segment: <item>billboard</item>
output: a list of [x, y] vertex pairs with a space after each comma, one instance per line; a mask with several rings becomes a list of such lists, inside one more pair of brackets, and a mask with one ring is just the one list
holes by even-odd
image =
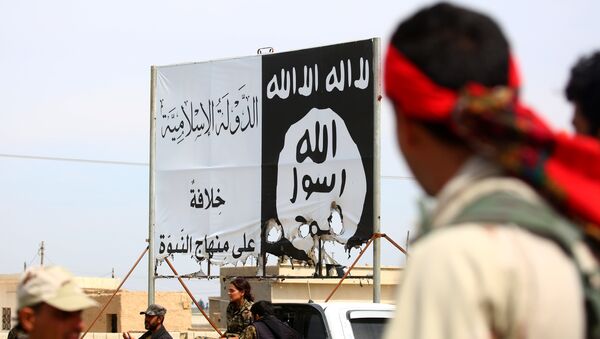
[[155, 188], [154, 205], [155, 225], [154, 248], [157, 258], [172, 255], [200, 262], [208, 258], [212, 264], [233, 264], [266, 253], [315, 262], [314, 250], [320, 240], [337, 241], [349, 248], [359, 245], [371, 238], [376, 210], [374, 203], [375, 119], [379, 82], [375, 39], [288, 52], [208, 62], [155, 67], [153, 104], [155, 161], [152, 167]]

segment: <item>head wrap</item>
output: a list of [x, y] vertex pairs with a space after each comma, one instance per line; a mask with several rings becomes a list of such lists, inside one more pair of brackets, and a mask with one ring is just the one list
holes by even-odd
[[384, 81], [386, 93], [394, 103], [397, 113], [413, 119], [444, 124], [477, 153], [495, 162], [510, 174], [525, 180], [560, 210], [582, 226], [587, 235], [600, 240], [600, 184], [600, 144], [597, 140], [583, 136], [573, 136], [553, 131], [536, 113], [522, 104], [518, 97], [520, 80], [515, 61], [510, 57], [507, 86], [489, 88], [477, 83], [469, 83], [458, 91], [440, 86], [434, 82], [398, 50], [391, 45], [386, 53]]

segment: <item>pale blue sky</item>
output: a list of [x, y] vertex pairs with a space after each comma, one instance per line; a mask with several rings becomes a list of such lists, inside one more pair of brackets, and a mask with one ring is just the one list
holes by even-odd
[[[145, 246], [148, 220], [148, 168], [140, 164], [148, 162], [150, 66], [253, 55], [259, 47], [272, 46], [278, 52], [381, 36], [383, 48], [399, 20], [428, 2], [411, 0], [397, 1], [305, 1], [295, 3], [280, 1], [37, 1], [0, 1], [0, 223], [4, 240], [0, 250], [0, 273], [15, 273], [34, 260], [40, 241], [45, 240], [47, 262], [64, 265], [78, 275], [107, 277], [114, 266], [117, 276], [123, 276]], [[578, 57], [600, 47], [599, 2], [594, 0], [552, 1], [496, 1], [473, 0], [459, 2], [485, 11], [497, 19], [508, 35], [524, 75], [524, 100], [541, 112], [556, 127], [568, 129], [571, 109], [562, 95], [569, 69]], [[398, 154], [394, 140], [393, 121], [388, 104], [382, 104], [381, 162], [382, 166], [382, 230], [404, 245], [407, 231], [415, 218], [414, 200], [421, 192], [410, 179], [391, 179], [386, 176], [410, 177]], [[25, 159], [5, 156], [18, 155], [114, 161], [131, 164], [107, 164]], [[145, 289], [147, 277], [145, 260], [125, 287], [132, 289]], [[216, 281], [208, 284], [194, 284], [194, 290], [203, 297], [217, 293]], [[390, 246], [384, 245], [384, 264], [401, 263], [401, 256]], [[158, 289], [178, 289], [176, 282], [159, 281]]]

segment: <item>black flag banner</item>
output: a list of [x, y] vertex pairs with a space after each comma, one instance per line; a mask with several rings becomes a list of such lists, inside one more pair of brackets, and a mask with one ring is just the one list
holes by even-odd
[[[337, 241], [349, 248], [367, 241], [373, 233], [373, 176], [375, 87], [373, 40], [362, 41], [264, 56], [262, 60], [263, 111], [262, 160], [262, 215], [264, 249], [269, 253], [307, 260], [320, 239]], [[279, 240], [268, 241], [264, 234], [274, 228], [281, 228], [276, 234], [283, 234]], [[330, 227], [332, 213], [338, 213], [342, 228]]]

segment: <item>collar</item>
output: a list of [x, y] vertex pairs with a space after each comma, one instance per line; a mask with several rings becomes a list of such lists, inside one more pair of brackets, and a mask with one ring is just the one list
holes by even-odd
[[434, 229], [443, 226], [444, 216], [451, 211], [447, 211], [448, 205], [456, 199], [458, 195], [474, 183], [485, 178], [502, 175], [501, 169], [491, 162], [479, 156], [473, 156], [466, 161], [457, 172], [444, 186], [435, 198], [424, 197], [419, 200], [419, 210], [421, 215], [421, 219], [418, 232], [418, 237]]

